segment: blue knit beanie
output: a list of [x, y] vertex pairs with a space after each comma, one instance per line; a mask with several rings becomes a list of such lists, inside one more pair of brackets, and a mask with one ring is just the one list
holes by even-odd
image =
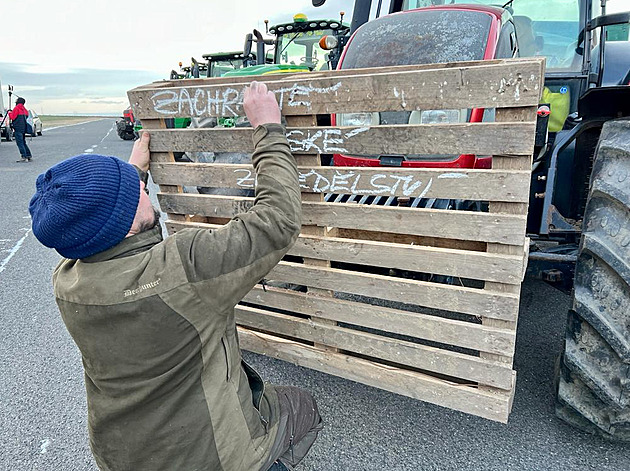
[[84, 154], [60, 162], [38, 177], [36, 183], [36, 192], [30, 202], [29, 209], [32, 219], [33, 233], [43, 245], [55, 249], [64, 257], [74, 259], [84, 258], [111, 248], [124, 239], [130, 229], [136, 213], [140, 195], [139, 177], [135, 167], [115, 157], [90, 154]]

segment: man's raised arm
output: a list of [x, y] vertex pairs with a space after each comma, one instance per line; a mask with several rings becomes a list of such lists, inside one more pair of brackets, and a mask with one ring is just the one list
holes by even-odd
[[263, 83], [253, 82], [244, 94], [244, 107], [248, 118], [254, 129], [253, 137], [255, 148], [252, 159], [257, 178], [255, 205], [246, 213], [240, 214], [220, 229], [210, 231], [201, 230], [178, 234], [178, 247], [190, 280], [195, 282], [206, 280], [219, 283], [220, 279], [221, 298], [229, 304], [235, 304], [262, 278], [277, 264], [295, 242], [301, 226], [301, 202], [297, 167], [286, 138], [286, 131], [280, 120], [280, 111], [275, 97]]

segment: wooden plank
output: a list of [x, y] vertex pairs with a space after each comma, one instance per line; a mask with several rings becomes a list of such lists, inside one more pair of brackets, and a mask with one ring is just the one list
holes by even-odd
[[403, 234], [398, 234], [389, 232], [352, 229], [339, 228], [337, 232], [337, 236], [342, 238], [368, 240], [384, 242], [430, 246], [438, 248], [449, 248], [482, 252], [487, 252], [487, 243], [483, 242], [452, 239], [441, 237], [431, 237]]
[[[393, 168], [300, 166], [299, 171], [300, 184], [302, 192], [385, 196], [463, 199], [467, 200], [525, 202], [528, 194], [529, 172], [523, 171], [502, 172], [493, 170], [452, 169]], [[255, 175], [252, 165], [189, 163], [156, 163], [151, 166], [151, 171], [154, 181], [164, 184], [173, 184], [221, 188], [255, 189]]]
[[[532, 155], [534, 148], [532, 140], [523, 139], [523, 135], [533, 135], [536, 126], [535, 121], [524, 123], [459, 123], [404, 125], [382, 125], [370, 127], [287, 127], [287, 136], [292, 152], [296, 154], [314, 153], [361, 155], [392, 155], [425, 154], [458, 155], [463, 154], [492, 155], [500, 152], [507, 155]], [[150, 145], [152, 151], [206, 151], [210, 148], [215, 152], [241, 152], [250, 153], [254, 151], [251, 128], [198, 128], [194, 129], [170, 129], [153, 132]]]
[[507, 390], [512, 386], [512, 367], [499, 362], [483, 360], [474, 356], [428, 346], [403, 340], [390, 338], [365, 332], [315, 322], [248, 306], [236, 306], [235, 311], [235, 318], [238, 325], [304, 340], [333, 347], [373, 358], [466, 380]]
[[[522, 280], [523, 258], [518, 255], [503, 255], [463, 250], [359, 240], [301, 234], [288, 254], [309, 259], [326, 260], [378, 267], [393, 268], [410, 271], [513, 284], [520, 284]], [[167, 227], [173, 232], [193, 227], [213, 229], [221, 226], [196, 223], [176, 223], [167, 223]]]
[[[268, 89], [275, 93], [284, 115], [307, 115], [343, 112], [382, 111], [404, 111], [436, 109], [495, 108], [537, 105], [540, 93], [541, 62], [538, 58], [497, 64], [480, 64], [475, 66], [444, 68], [419, 69], [399, 72], [392, 72], [386, 68], [384, 72], [363, 74], [355, 71], [354, 75], [332, 74], [325, 76], [302, 74], [288, 78], [266, 81]], [[186, 86], [177, 80], [172, 87], [148, 88], [135, 89], [128, 92], [129, 100], [138, 119], [182, 117], [243, 116], [242, 101], [246, 83], [228, 84], [205, 79]]]
[[493, 257], [483, 253], [459, 250], [385, 243], [381, 242], [303, 236], [299, 239], [291, 250], [292, 254], [303, 257], [326, 259], [333, 261], [391, 268], [419, 272], [491, 281], [513, 284], [519, 284], [521, 280], [522, 258], [517, 256]]
[[487, 327], [469, 322], [450, 319], [432, 315], [390, 308], [346, 300], [322, 297], [290, 290], [271, 287], [262, 288], [258, 285], [243, 298], [245, 302], [312, 316], [383, 331], [490, 353], [501, 354], [513, 354], [516, 336], [514, 332]]
[[[335, 203], [303, 202], [303, 225], [316, 225], [324, 227], [335, 227], [351, 229], [363, 229], [368, 226], [372, 231], [381, 231], [424, 236], [498, 243], [523, 246], [526, 221], [526, 215], [507, 215], [477, 212], [428, 209]], [[253, 204], [253, 198], [187, 194], [157, 194], [163, 211], [179, 214], [194, 214], [202, 216], [231, 218], [250, 209]]]
[[[407, 71], [434, 70], [458, 68], [483, 67], [508, 64], [526, 61], [533, 59], [540, 62], [540, 58], [519, 58], [517, 59], [501, 59], [478, 61], [468, 61], [428, 64], [405, 65], [381, 67], [334, 70], [311, 71], [307, 73], [310, 79], [330, 77], [364, 75], [370, 75], [382, 73], [397, 73]], [[207, 80], [207, 78], [189, 78], [191, 79], [161, 80], [137, 87], [133, 91], [195, 86]], [[214, 77], [210, 79], [212, 84], [229, 84], [234, 85], [243, 84], [248, 85], [253, 80], [252, 76], [233, 76], [229, 77]], [[256, 81], [262, 82], [277, 81], [279, 76], [272, 74], [255, 76]], [[298, 78], [306, 72], [297, 72], [293, 73], [285, 73], [280, 77], [284, 80]]]
[[338, 376], [392, 392], [507, 424], [510, 404], [514, 389], [510, 393], [495, 389], [490, 392], [442, 380], [420, 373], [384, 365], [339, 353], [323, 352], [312, 347], [262, 333], [249, 331], [239, 327], [239, 337], [241, 348], [290, 362], [298, 365]]
[[514, 320], [514, 313], [518, 308], [518, 296], [514, 294], [494, 292], [485, 290], [441, 283], [436, 283], [344, 270], [333, 268], [306, 266], [302, 264], [281, 261], [269, 274], [266, 278], [271, 280], [342, 292], [362, 296], [422, 306], [430, 308], [507, 320]]

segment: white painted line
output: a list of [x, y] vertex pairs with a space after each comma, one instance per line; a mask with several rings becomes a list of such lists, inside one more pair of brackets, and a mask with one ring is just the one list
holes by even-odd
[[106, 135], [102, 138], [100, 142], [102, 143], [111, 133], [116, 127], [116, 123], [113, 123], [112, 126]]
[[10, 248], [9, 254], [5, 259], [0, 262], [0, 273], [2, 273], [8, 263], [18, 251], [21, 247], [28, 235], [31, 231], [31, 229], [28, 229], [26, 233], [24, 235], [15, 245], [11, 250]]
[[81, 125], [99, 121], [103, 120], [114, 119], [116, 118], [102, 118], [100, 119], [96, 119], [94, 120], [77, 123], [64, 125], [52, 127], [50, 128], [44, 128], [44, 131], [48, 131], [65, 127]]

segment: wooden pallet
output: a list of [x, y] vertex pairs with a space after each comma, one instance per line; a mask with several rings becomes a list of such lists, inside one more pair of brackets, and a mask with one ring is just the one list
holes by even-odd
[[[537, 106], [542, 90], [544, 62], [541, 58], [335, 71], [256, 78], [276, 93], [288, 125], [287, 134], [299, 165], [303, 200], [303, 231], [288, 257], [269, 273], [266, 287], [256, 286], [235, 310], [242, 348], [401, 394], [501, 422], [508, 420], [515, 388], [513, 365], [520, 290], [526, 264], [528, 243], [525, 232]], [[255, 180], [251, 165], [174, 163], [173, 151], [252, 152], [251, 129], [165, 129], [167, 117], [242, 116], [242, 92], [252, 77], [159, 82], [134, 89], [128, 94], [136, 116], [151, 133], [152, 176], [160, 186], [159, 204], [169, 215], [168, 228], [171, 233], [190, 227], [215, 227], [251, 207], [254, 198], [183, 193], [182, 186], [196, 186], [253, 189]], [[358, 127], [317, 127], [314, 115], [323, 113], [397, 111], [472, 108], [496, 109], [496, 122]], [[388, 168], [321, 167], [320, 153], [354, 154], [493, 154], [493, 170]], [[485, 202], [488, 210], [480, 212], [328, 202], [322, 198], [326, 193], [412, 198], [443, 198]], [[287, 288], [287, 284], [307, 287], [302, 292]]]

